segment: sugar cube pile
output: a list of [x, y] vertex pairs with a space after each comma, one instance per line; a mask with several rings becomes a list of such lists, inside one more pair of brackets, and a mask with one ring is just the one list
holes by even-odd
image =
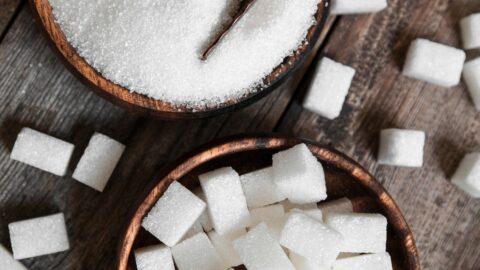
[[329, 119], [333, 119], [339, 116], [346, 97], [355, 73], [354, 69], [336, 62], [326, 57], [324, 57], [319, 63], [312, 82], [307, 92], [303, 102], [303, 107]]
[[250, 215], [245, 198], [238, 173], [234, 171], [230, 166], [225, 168], [221, 168], [214, 171], [203, 174], [199, 176], [200, 183], [206, 197], [208, 204], [208, 208], [213, 224], [215, 231], [221, 235], [234, 232], [248, 226], [250, 222]]
[[28, 270], [25, 266], [13, 258], [12, 254], [4, 247], [0, 244], [0, 269], [11, 270]]
[[290, 214], [288, 219], [281, 233], [280, 242], [281, 245], [298, 254], [307, 258], [319, 266], [328, 268], [332, 266], [339, 253], [344, 241], [343, 236], [338, 232], [332, 229], [320, 222], [302, 213], [295, 212]]
[[[171, 248], [174, 264], [180, 270], [203, 269], [208, 270], [227, 269], [243, 265], [249, 270], [331, 270], [334, 266], [353, 265], [366, 268], [373, 258], [380, 258], [382, 267], [392, 262], [386, 255], [387, 219], [379, 214], [368, 214], [354, 213], [352, 203], [347, 197], [325, 202], [320, 202], [326, 198], [326, 188], [325, 177], [321, 165], [305, 144], [300, 144], [272, 155], [272, 167], [246, 173], [241, 176], [231, 167], [220, 168], [198, 175], [201, 189], [195, 189], [194, 194], [177, 182], [173, 182], [144, 219], [142, 225], [163, 243], [159, 246], [137, 250], [137, 268], [141, 270], [149, 265], [164, 265], [155, 261], [169, 260], [167, 245]], [[379, 257], [359, 257], [359, 253], [371, 253]], [[265, 188], [266, 194], [256, 191], [254, 187]], [[158, 258], [154, 258], [155, 251], [161, 253]], [[281, 186], [292, 189], [285, 192]], [[343, 261], [345, 258], [355, 258], [351, 261]], [[292, 203], [291, 198], [297, 199]], [[172, 264], [167, 262], [168, 268]]]
[[327, 198], [324, 173], [322, 165], [313, 155], [305, 144], [300, 144], [289, 149], [280, 152], [273, 155], [273, 163], [274, 181], [284, 195], [293, 203], [303, 204], [317, 202], [318, 202]]
[[463, 41], [463, 45], [465, 49], [469, 49], [480, 48], [480, 13], [475, 13], [477, 14], [472, 14], [462, 19], [460, 23], [461, 27], [461, 32]]
[[53, 215], [30, 219], [11, 223], [8, 225], [14, 258], [18, 260], [21, 259], [30, 258], [55, 253], [67, 250], [70, 248], [67, 231], [63, 213]]
[[380, 142], [378, 156], [378, 163], [381, 164], [396, 166], [415, 167], [421, 167], [423, 164], [423, 159], [425, 139], [425, 135], [424, 131], [395, 129], [386, 129], [381, 131], [380, 138]]
[[159, 245], [155, 245], [142, 248], [135, 250], [135, 259], [137, 267], [137, 270], [156, 270], [160, 269], [165, 270], [175, 270], [172, 256], [171, 249], [161, 244]]
[[100, 133], [95, 133], [90, 140], [88, 145], [79, 162], [72, 176], [75, 179], [101, 192], [103, 191], [111, 175], [122, 155], [125, 148], [124, 145]]
[[279, 189], [274, 182], [273, 175], [273, 168], [271, 167], [266, 168], [242, 175], [240, 179], [242, 186], [247, 202], [248, 207], [253, 208], [260, 207], [279, 202], [284, 200], [285, 196]]
[[416, 79], [424, 81], [440, 86], [448, 88], [459, 84], [463, 67], [466, 57], [466, 53], [460, 49], [423, 39], [419, 38], [412, 42], [408, 51], [406, 60], [402, 71], [403, 75]]
[[173, 182], [143, 220], [142, 222], [142, 226], [166, 245], [170, 247], [174, 246], [178, 243], [191, 227], [198, 219], [206, 207], [205, 203], [186, 188], [177, 182]]
[[471, 97], [474, 103], [477, 110], [480, 111], [480, 57], [475, 59], [467, 62], [464, 66], [463, 72], [463, 76]]
[[240, 256], [245, 265], [248, 270], [296, 270], [281, 247], [278, 242], [274, 239], [265, 223], [261, 223], [252, 229], [245, 235], [234, 241], [234, 247]]
[[480, 198], [480, 152], [467, 154], [463, 159], [460, 164], [452, 178], [452, 183], [454, 184], [471, 196], [475, 198]]
[[188, 239], [183, 241], [172, 248], [172, 253], [175, 263], [179, 270], [196, 270], [200, 269], [211, 270], [224, 270], [227, 268], [223, 261], [217, 252], [209, 239], [205, 233], [200, 233]]
[[80, 0], [74, 1], [50, 0], [55, 18], [68, 41], [87, 62], [109, 80], [136, 92], [177, 105], [198, 106], [215, 106], [220, 102], [241, 97], [263, 84], [263, 79], [305, 40], [308, 29], [316, 23], [314, 16], [317, 12], [319, 0], [292, 1], [288, 0], [258, 0], [222, 40], [206, 61], [201, 61], [201, 55], [208, 45], [219, 33], [231, 19], [240, 4], [240, 0], [178, 1], [156, 1]]
[[74, 149], [74, 145], [72, 144], [37, 131], [29, 128], [23, 128], [19, 134], [16, 140], [10, 157], [15, 160], [25, 163], [29, 165], [59, 176], [64, 176], [66, 173], [70, 159]]
[[325, 223], [331, 228], [338, 232], [343, 236], [344, 240], [340, 248], [340, 252], [363, 253], [378, 253], [386, 251], [387, 229], [387, 219], [383, 216], [379, 214], [351, 213], [344, 214], [342, 213], [332, 213], [325, 216]]
[[387, 0], [332, 0], [331, 3], [330, 14], [351, 14], [368, 13], [377, 12], [382, 10], [388, 7], [388, 4]]
[[389, 254], [385, 252], [382, 253], [370, 254], [350, 257], [337, 260], [334, 264], [332, 270], [353, 270], [351, 269], [360, 270], [393, 270], [391, 259]]

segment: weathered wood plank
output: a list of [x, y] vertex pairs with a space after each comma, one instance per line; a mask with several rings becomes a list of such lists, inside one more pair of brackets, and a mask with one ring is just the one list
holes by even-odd
[[[463, 84], [451, 89], [443, 89], [401, 76], [400, 72], [407, 49], [411, 41], [417, 37], [423, 37], [454, 46], [460, 46], [458, 22], [463, 16], [480, 10], [480, 2], [473, 0], [449, 1], [445, 0], [425, 1], [391, 0], [389, 9], [375, 15], [343, 16], [325, 47], [325, 54], [343, 63], [353, 66], [358, 71], [340, 117], [332, 122], [302, 109], [300, 99], [303, 93], [300, 92], [279, 127], [279, 131], [310, 138], [322, 143], [331, 145], [349, 154], [376, 175], [398, 202], [414, 232], [424, 269], [479, 269], [480, 261], [480, 201], [471, 199], [448, 181], [465, 152], [480, 150], [480, 113], [475, 110]], [[379, 131], [391, 127], [418, 129], [427, 131], [427, 143], [425, 151], [425, 166], [420, 169], [413, 169], [378, 166], [375, 160]]]
[[[31, 269], [112, 269], [115, 261], [118, 237], [134, 206], [148, 186], [156, 182], [158, 173], [170, 162], [186, 152], [219, 136], [256, 131], [270, 131], [277, 125], [308, 65], [302, 69], [275, 92], [254, 105], [237, 112], [211, 119], [181, 122], [165, 122], [128, 113], [93, 94], [64, 69], [36, 28], [28, 10], [24, 8], [0, 47], [0, 162], [0, 243], [9, 247], [7, 224], [13, 221], [45, 215], [60, 211], [65, 212], [72, 248], [67, 252], [27, 260], [23, 262]], [[77, 147], [72, 162], [72, 171], [93, 132], [100, 131], [126, 144], [126, 151], [104, 192], [99, 193], [67, 177], [60, 178], [8, 159], [9, 154], [19, 130], [25, 125], [74, 143]], [[333, 25], [333, 19], [329, 19], [327, 30]]]
[[4, 34], [7, 30], [7, 28], [13, 17], [15, 13], [20, 6], [22, 2], [21, 0], [0, 0], [0, 37], [4, 36]]

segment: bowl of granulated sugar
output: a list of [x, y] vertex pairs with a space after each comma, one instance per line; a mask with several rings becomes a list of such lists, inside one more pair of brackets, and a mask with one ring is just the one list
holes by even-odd
[[34, 13], [66, 66], [95, 92], [111, 101], [134, 111], [144, 112], [168, 119], [197, 118], [211, 116], [243, 107], [254, 102], [272, 91], [300, 65], [318, 39], [328, 13], [329, 0], [275, 0], [217, 0], [201, 1], [167, 0], [150, 1], [138, 0], [31, 0]]

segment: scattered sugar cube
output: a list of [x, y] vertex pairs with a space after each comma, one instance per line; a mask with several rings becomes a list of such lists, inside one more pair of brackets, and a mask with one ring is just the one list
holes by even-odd
[[355, 213], [333, 213], [325, 216], [325, 223], [332, 228], [342, 234], [344, 241], [340, 248], [340, 252], [367, 253], [374, 253], [383, 252], [386, 250], [387, 232], [387, 220], [383, 215], [377, 214]]
[[423, 164], [423, 158], [425, 139], [425, 133], [422, 131], [395, 129], [386, 129], [381, 131], [378, 159], [378, 163], [381, 164], [396, 166], [415, 167], [421, 167]]
[[59, 176], [64, 176], [66, 173], [70, 159], [74, 149], [74, 145], [64, 141], [34, 130], [29, 128], [23, 128], [18, 136], [10, 156], [13, 159]]
[[324, 202], [318, 205], [318, 208], [322, 211], [323, 215], [327, 215], [331, 213], [352, 213], [353, 211], [353, 206], [351, 201], [347, 198], [341, 198], [336, 200], [325, 202]]
[[308, 259], [302, 256], [297, 254], [294, 252], [290, 252], [289, 257], [296, 270], [331, 270], [331, 268], [330, 267], [326, 267], [320, 266], [316, 264]]
[[339, 116], [356, 70], [350, 67], [340, 64], [328, 58], [324, 57], [319, 63], [311, 85], [304, 99], [303, 107], [320, 115], [329, 119], [333, 119]]
[[169, 248], [162, 244], [158, 245], [150, 246], [135, 250], [135, 258], [137, 270], [175, 270], [172, 256], [170, 248]]
[[169, 187], [156, 203], [142, 222], [142, 226], [166, 245], [171, 247], [177, 244], [197, 220], [205, 209], [205, 203], [186, 188], [176, 181], [171, 183]]
[[264, 206], [276, 203], [285, 199], [285, 197], [280, 191], [275, 184], [273, 180], [273, 171], [272, 167], [268, 167], [263, 169], [248, 173], [241, 176], [240, 179], [242, 186], [247, 202], [248, 208], [255, 208]]
[[476, 13], [466, 17], [461, 20], [461, 30], [464, 48], [469, 49], [480, 48], [480, 13]]
[[341, 234], [318, 221], [302, 213], [292, 212], [289, 217], [282, 231], [280, 239], [280, 244], [292, 251], [308, 259], [320, 267], [328, 268], [332, 266], [339, 253], [344, 240]]
[[[199, 221], [201, 224], [205, 232], [209, 232], [209, 231], [213, 230], [213, 226], [210, 215], [208, 209], [208, 204], [199, 219]], [[201, 188], [197, 188], [194, 192], [194, 194], [204, 201], [205, 203], [206, 201], [206, 199], [202, 189]]]
[[19, 262], [13, 258], [12, 254], [4, 247], [0, 244], [0, 269], [11, 270], [29, 270]]
[[317, 160], [305, 144], [299, 144], [287, 150], [282, 151], [273, 155], [273, 160], [274, 180], [277, 185], [290, 202], [300, 204], [304, 204], [317, 202], [326, 199], [327, 195], [326, 190], [325, 177], [322, 165]]
[[95, 133], [90, 140], [88, 145], [83, 154], [72, 176], [75, 179], [101, 192], [103, 191], [108, 181], [123, 153], [125, 146], [122, 144], [100, 133]]
[[377, 12], [382, 10], [388, 7], [388, 3], [387, 0], [331, 0], [330, 14], [351, 14], [372, 13]]
[[305, 210], [297, 209], [292, 209], [291, 212], [299, 212], [311, 217], [320, 222], [323, 222], [323, 214], [321, 210], [317, 208], [315, 209], [309, 209]]
[[69, 249], [69, 242], [63, 213], [31, 219], [10, 223], [9, 226], [10, 237], [14, 258], [18, 260], [28, 258], [40, 256], [64, 251]]
[[182, 240], [187, 239], [201, 232], [205, 232], [203, 231], [203, 227], [200, 222], [200, 216], [199, 218], [190, 228], [187, 232], [182, 239]]
[[307, 210], [310, 209], [317, 209], [317, 203], [316, 203], [298, 204], [293, 203], [287, 200], [285, 200], [279, 203], [282, 205], [283, 205], [285, 212], [288, 212], [293, 209]]
[[179, 270], [196, 270], [200, 269], [209, 270], [224, 270], [227, 268], [224, 264], [221, 258], [205, 233], [200, 233], [180, 243], [172, 248], [172, 254], [175, 262]]
[[468, 62], [464, 65], [463, 76], [470, 94], [475, 105], [476, 109], [480, 111], [480, 57]]
[[341, 259], [348, 258], [361, 255], [360, 253], [343, 252], [342, 252], [337, 256], [337, 260]]
[[231, 167], [226, 167], [203, 174], [199, 176], [201, 186], [203, 190], [207, 200], [209, 212], [213, 222], [213, 226], [218, 234], [222, 235], [234, 232], [248, 226], [250, 222], [250, 216], [238, 173], [234, 171]]
[[272, 205], [260, 208], [256, 208], [251, 210], [250, 212], [251, 218], [251, 222], [250, 227], [253, 227], [257, 225], [262, 222], [266, 222], [268, 225], [268, 223], [284, 216], [285, 212], [283, 206], [279, 204], [275, 205]]
[[444, 87], [452, 87], [458, 84], [460, 81], [461, 74], [466, 56], [465, 52], [459, 49], [424, 39], [416, 39], [410, 46], [405, 64], [403, 70], [403, 75]]
[[390, 255], [385, 252], [380, 253], [356, 256], [348, 258], [340, 259], [336, 261], [333, 267], [333, 270], [353, 270], [351, 269], [360, 270], [391, 270], [393, 269]]
[[245, 229], [238, 230], [239, 231], [221, 236], [214, 231], [209, 232], [208, 235], [213, 245], [218, 253], [224, 261], [227, 267], [233, 267], [241, 265], [242, 261], [240, 257], [233, 247], [233, 241], [239, 238], [247, 233]]
[[261, 223], [252, 229], [245, 235], [234, 241], [234, 247], [240, 256], [244, 264], [248, 270], [296, 270], [281, 247], [270, 233], [266, 223]]
[[469, 153], [464, 157], [452, 178], [452, 183], [456, 185], [467, 193], [471, 196], [475, 198], [480, 198], [480, 153]]

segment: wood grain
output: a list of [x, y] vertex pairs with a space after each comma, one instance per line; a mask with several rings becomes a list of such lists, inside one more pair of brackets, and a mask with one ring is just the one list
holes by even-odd
[[[51, 214], [60, 211], [65, 213], [69, 236], [72, 246], [69, 251], [22, 261], [30, 270], [61, 269], [112, 269], [116, 259], [119, 236], [129, 219], [134, 205], [148, 187], [158, 181], [157, 177], [168, 164], [187, 152], [217, 137], [255, 131], [270, 131], [276, 126], [313, 57], [309, 58], [302, 67], [275, 92], [251, 106], [237, 112], [203, 120], [178, 122], [166, 122], [133, 114], [113, 105], [91, 92], [65, 69], [52, 51], [36, 26], [28, 8], [24, 7], [0, 46], [0, 158], [0, 243], [10, 248], [7, 224], [14, 221]], [[67, 177], [60, 178], [9, 159], [9, 154], [19, 130], [25, 125], [74, 143], [76, 147], [70, 169], [70, 174], [94, 131], [99, 131], [126, 144], [127, 149], [104, 192], [99, 193]], [[330, 19], [314, 50], [317, 51], [334, 21]]]
[[[358, 161], [376, 176], [398, 202], [414, 232], [424, 269], [446, 270], [459, 269], [480, 269], [480, 201], [472, 199], [452, 185], [449, 180], [464, 153], [480, 150], [480, 113], [475, 110], [463, 83], [451, 89], [444, 89], [422, 82], [403, 77], [400, 72], [408, 46], [414, 38], [423, 37], [454, 46], [460, 47], [458, 23], [463, 16], [480, 10], [480, 2], [465, 0], [448, 1], [444, 0], [418, 1], [392, 0], [388, 10], [374, 15], [346, 16], [341, 18], [326, 45], [324, 52], [327, 56], [354, 67], [357, 73], [340, 117], [332, 122], [302, 109], [300, 104], [305, 88], [299, 92], [277, 130], [285, 133], [310, 138], [343, 151]], [[427, 142], [425, 150], [425, 165], [419, 169], [378, 166], [375, 160], [380, 129], [392, 127], [426, 130]], [[469, 52], [469, 57], [473, 57], [479, 52]]]
[[15, 14], [15, 13], [20, 6], [22, 2], [21, 0], [0, 0], [0, 41], [4, 34], [8, 29], [8, 27], [13, 18]]
[[[198, 175], [209, 171], [231, 165], [238, 173], [242, 174], [270, 166], [272, 155], [277, 152], [304, 142], [323, 165], [325, 170], [327, 190], [330, 199], [345, 197], [350, 198], [355, 206], [355, 211], [381, 213], [388, 218], [388, 226], [387, 249], [392, 258], [394, 270], [420, 270], [420, 263], [412, 234], [400, 210], [390, 196], [378, 182], [365, 170], [355, 162], [346, 156], [334, 150], [317, 145], [307, 141], [275, 135], [257, 135], [221, 140], [206, 147], [184, 158], [172, 166], [172, 170], [159, 179], [158, 183], [138, 205], [138, 208], [124, 233], [121, 243], [119, 258], [118, 270], [136, 270], [133, 250], [160, 242], [141, 227], [141, 222], [172, 182], [177, 181], [192, 190], [199, 187]], [[246, 269], [241, 266], [234, 269]]]
[[286, 57], [282, 63], [263, 79], [263, 86], [239, 98], [228, 100], [220, 104], [210, 107], [206, 105], [190, 106], [174, 104], [169, 102], [153, 99], [129, 90], [105, 78], [84, 60], [68, 42], [60, 27], [56, 22], [48, 0], [30, 0], [34, 15], [50, 41], [54, 50], [68, 69], [91, 89], [108, 100], [131, 111], [153, 115], [163, 119], [190, 119], [201, 118], [218, 115], [242, 108], [260, 99], [278, 88], [289, 75], [301, 65], [305, 58], [312, 50], [313, 46], [317, 41], [322, 30], [328, 14], [329, 0], [320, 1], [315, 16], [317, 23], [310, 28], [306, 35], [306, 39], [291, 56]]

